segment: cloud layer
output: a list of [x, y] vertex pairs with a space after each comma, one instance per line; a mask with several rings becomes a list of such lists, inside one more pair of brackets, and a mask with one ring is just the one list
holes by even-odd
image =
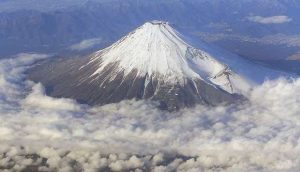
[[250, 21], [259, 23], [264, 24], [280, 24], [287, 23], [292, 21], [292, 19], [287, 16], [282, 15], [280, 16], [273, 16], [269, 17], [255, 16], [248, 17], [248, 21], [249, 19]]
[[0, 60], [0, 169], [19, 170], [24, 169], [46, 171], [88, 171], [107, 170], [118, 171], [125, 170], [146, 171], [209, 171], [296, 171], [300, 169], [300, 128], [300, 79], [289, 80], [283, 78], [276, 81], [267, 81], [261, 86], [255, 88], [249, 96], [250, 102], [244, 105], [236, 106], [210, 108], [199, 106], [192, 109], [184, 109], [175, 113], [166, 112], [155, 109], [151, 102], [143, 101], [125, 101], [100, 107], [90, 107], [78, 104], [73, 100], [52, 98], [45, 95], [43, 85], [24, 80], [24, 71], [30, 67], [35, 61], [47, 57], [43, 55], [34, 55], [22, 54], [16, 59]]
[[77, 44], [72, 45], [70, 48], [71, 50], [75, 50], [79, 51], [84, 50], [91, 48], [96, 45], [101, 43], [102, 41], [102, 39], [100, 38], [92, 38], [94, 39], [90, 39], [84, 40]]

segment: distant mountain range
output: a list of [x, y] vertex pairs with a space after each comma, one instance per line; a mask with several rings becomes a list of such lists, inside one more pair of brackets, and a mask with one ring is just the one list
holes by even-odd
[[[214, 1], [208, 0], [98, 0], [44, 0], [42, 3], [37, 0], [5, 0], [0, 2], [0, 57], [6, 57], [17, 53], [24, 52], [63, 53], [75, 51], [69, 48], [74, 45], [86, 40], [100, 40], [93, 46], [88, 46], [93, 50], [105, 47], [117, 40], [128, 32], [149, 20], [165, 20], [175, 25], [182, 30], [203, 39], [199, 33], [210, 34], [232, 34], [253, 39], [259, 39], [268, 36], [269, 40], [274, 42], [278, 40], [278, 33], [286, 40], [283, 44], [277, 45], [270, 44], [271, 51], [262, 51], [266, 48], [258, 43], [243, 44], [245, 40], [242, 39], [238, 41], [224, 38], [220, 40], [211, 42], [228, 50], [249, 58], [264, 59], [285, 59], [300, 52], [299, 46], [290, 47], [288, 52], [283, 50], [289, 45], [289, 39], [293, 38], [294, 41], [293, 35], [299, 35], [300, 20], [298, 16], [300, 15], [300, 2], [296, 0], [218, 0]], [[258, 16], [264, 17], [281, 16], [286, 16], [286, 22], [278, 24], [261, 24]], [[258, 48], [260, 55], [248, 52]]]

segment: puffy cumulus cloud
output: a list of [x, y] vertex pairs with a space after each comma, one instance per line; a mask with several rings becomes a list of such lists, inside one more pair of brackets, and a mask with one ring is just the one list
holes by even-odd
[[252, 16], [248, 17], [248, 21], [249, 19], [250, 21], [259, 23], [264, 24], [280, 24], [287, 23], [292, 21], [292, 18], [290, 18], [287, 16], [282, 15], [278, 16], [265, 17], [259, 16]]
[[75, 50], [79, 51], [84, 50], [91, 48], [96, 45], [101, 43], [103, 41], [102, 38], [94, 38], [90, 39], [84, 40], [79, 43], [75, 44], [70, 47], [71, 50]]
[[45, 91], [44, 87], [40, 84], [35, 84], [37, 85], [33, 85], [31, 93], [21, 102], [25, 105], [25, 109], [27, 107], [37, 107], [45, 109], [63, 110], [75, 111], [80, 109], [80, 106], [73, 100], [61, 98], [59, 99], [52, 98], [45, 95]]
[[200, 106], [171, 113], [154, 109], [155, 104], [145, 101], [126, 101], [116, 104], [111, 104], [100, 107], [90, 107], [76, 104], [73, 100], [52, 98], [45, 95], [43, 86], [25, 80], [24, 72], [34, 61], [46, 57], [39, 55], [22, 55], [14, 59], [1, 60], [0, 65], [0, 122], [0, 169], [10, 171], [78, 171], [155, 171], [159, 172], [178, 171], [299, 171], [300, 167], [300, 105], [300, 79], [279, 79], [275, 81], [267, 81], [262, 85], [254, 89], [249, 96], [249, 102], [243, 105], [211, 108]]

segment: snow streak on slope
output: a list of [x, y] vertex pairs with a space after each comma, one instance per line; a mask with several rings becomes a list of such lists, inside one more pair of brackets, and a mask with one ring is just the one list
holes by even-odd
[[[123, 72], [128, 74], [136, 69], [138, 73], [137, 75], [141, 77], [148, 76], [162, 76], [162, 78], [165, 82], [174, 84], [179, 83], [183, 85], [186, 79], [201, 79], [214, 86], [214, 84], [231, 93], [239, 93], [243, 91], [245, 92], [249, 90], [250, 84], [247, 80], [237, 74], [226, 65], [221, 63], [205, 52], [197, 49], [191, 46], [182, 39], [180, 34], [167, 23], [158, 21], [154, 21], [145, 24], [129, 34], [111, 46], [103, 50], [96, 52], [90, 63], [99, 63], [99, 68], [95, 71], [93, 75], [100, 73], [109, 65], [114, 63], [118, 63], [119, 67], [115, 74]], [[115, 76], [111, 76], [111, 80], [113, 80]], [[239, 84], [234, 85], [232, 84], [238, 82]]]

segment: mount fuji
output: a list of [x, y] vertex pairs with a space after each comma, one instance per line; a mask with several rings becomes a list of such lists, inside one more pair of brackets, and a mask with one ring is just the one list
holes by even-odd
[[200, 42], [181, 34], [166, 22], [156, 21], [146, 23], [124, 37], [109, 47], [85, 57], [78, 58], [62, 59], [50, 62], [44, 62], [39, 64], [29, 72], [29, 79], [36, 82], [40, 82], [46, 86], [48, 94], [55, 97], [60, 97], [73, 98], [80, 102], [92, 105], [101, 105], [119, 102], [123, 100], [134, 99], [140, 100], [141, 99], [152, 100], [158, 102], [160, 108], [172, 111], [184, 107], [191, 107], [197, 104], [210, 105], [226, 104], [244, 100], [244, 96], [256, 85], [261, 83], [266, 79], [271, 79], [285, 74], [279, 71], [272, 70], [216, 48], [212, 48]]

